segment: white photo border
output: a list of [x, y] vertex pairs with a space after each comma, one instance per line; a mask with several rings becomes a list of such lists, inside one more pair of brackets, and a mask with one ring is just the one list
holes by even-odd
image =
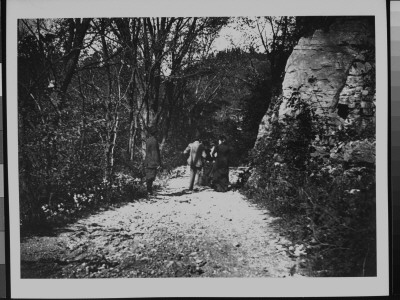
[[[387, 9], [385, 0], [242, 0], [205, 0], [199, 1], [183, 0], [18, 0], [11, 0], [6, 2], [6, 49], [7, 109], [8, 185], [9, 202], [10, 232], [11, 298], [98, 298], [153, 297], [304, 297], [327, 296], [377, 296], [389, 294], [388, 185], [388, 72]], [[147, 279], [21, 279], [20, 266], [19, 194], [18, 165], [17, 59], [17, 20], [29, 18], [106, 17], [181, 16], [217, 16], [311, 16], [323, 16], [344, 15], [359, 16], [364, 15], [375, 16], [376, 35], [376, 125], [377, 255], [377, 276], [362, 278], [239, 278], [224, 279], [220, 278]]]

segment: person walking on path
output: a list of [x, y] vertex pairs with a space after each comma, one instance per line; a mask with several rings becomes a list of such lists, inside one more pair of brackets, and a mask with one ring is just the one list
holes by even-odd
[[207, 141], [203, 141], [202, 144], [204, 145], [206, 156], [204, 160], [203, 161], [203, 166], [201, 180], [200, 185], [205, 186], [210, 186], [211, 184], [212, 178], [213, 158], [211, 155], [211, 150], [210, 143]]
[[226, 143], [226, 139], [223, 135], [219, 139], [219, 143], [213, 150], [211, 155], [214, 157], [216, 156], [216, 159], [213, 172], [213, 187], [216, 191], [221, 192], [225, 192], [228, 190], [229, 182], [229, 166], [230, 162], [229, 161], [231, 153], [231, 149]]
[[197, 183], [201, 183], [202, 179], [201, 180], [202, 174], [202, 169], [204, 164], [203, 159], [206, 158], [206, 154], [205, 149], [203, 144], [201, 143], [199, 138], [196, 138], [195, 142], [189, 144], [183, 153], [185, 154], [189, 154], [188, 161], [187, 159], [188, 164], [190, 167], [190, 177], [189, 190], [193, 190], [194, 183], [196, 175], [198, 175], [198, 178]]
[[161, 162], [159, 145], [155, 137], [157, 130], [156, 126], [151, 126], [148, 130], [148, 137], [146, 141], [146, 152], [144, 164], [145, 168], [146, 180], [147, 191], [149, 195], [153, 195], [153, 183], [156, 177], [157, 171], [161, 166]]

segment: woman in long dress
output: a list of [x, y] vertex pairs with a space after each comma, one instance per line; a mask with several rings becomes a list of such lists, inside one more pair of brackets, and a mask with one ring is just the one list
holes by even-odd
[[202, 172], [201, 180], [200, 185], [205, 186], [210, 186], [212, 179], [213, 158], [211, 155], [211, 151], [210, 144], [208, 141], [203, 141], [203, 144], [206, 156], [203, 162], [204, 162]]
[[225, 192], [228, 190], [229, 182], [229, 160], [231, 152], [231, 148], [226, 144], [226, 140], [224, 136], [220, 136], [219, 143], [212, 152], [212, 156], [216, 155], [216, 159], [213, 172], [213, 187], [216, 191], [221, 192]]

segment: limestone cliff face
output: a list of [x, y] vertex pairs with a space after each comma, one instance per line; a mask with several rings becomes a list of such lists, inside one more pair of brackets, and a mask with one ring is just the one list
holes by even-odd
[[[351, 122], [361, 117], [364, 122], [374, 122], [375, 106], [375, 86], [370, 83], [375, 74], [374, 70], [375, 66], [374, 55], [370, 55], [374, 50], [374, 27], [367, 19], [344, 17], [336, 20], [327, 31], [316, 30], [312, 36], [301, 38], [287, 61], [282, 89], [283, 100], [279, 108], [278, 117], [295, 113], [287, 105], [287, 99], [291, 97], [294, 91], [298, 91], [301, 98], [309, 102], [319, 114], [325, 113], [330, 115], [334, 124], [339, 125], [343, 122]], [[267, 132], [270, 117], [267, 112], [260, 125], [258, 137], [263, 136]]]

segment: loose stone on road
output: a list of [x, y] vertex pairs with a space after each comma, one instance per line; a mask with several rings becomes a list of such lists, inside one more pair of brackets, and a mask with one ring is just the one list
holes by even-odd
[[265, 210], [258, 208], [237, 191], [219, 193], [205, 187], [190, 193], [186, 189], [189, 177], [183, 172], [183, 176], [171, 179], [166, 186], [154, 196], [101, 212], [61, 229], [56, 236], [44, 237], [31, 237], [21, 242], [21, 273], [23, 278], [59, 278], [162, 277], [285, 277], [293, 274], [299, 259], [289, 257], [287, 249], [291, 243], [279, 235], [279, 229], [273, 226], [273, 218]]

